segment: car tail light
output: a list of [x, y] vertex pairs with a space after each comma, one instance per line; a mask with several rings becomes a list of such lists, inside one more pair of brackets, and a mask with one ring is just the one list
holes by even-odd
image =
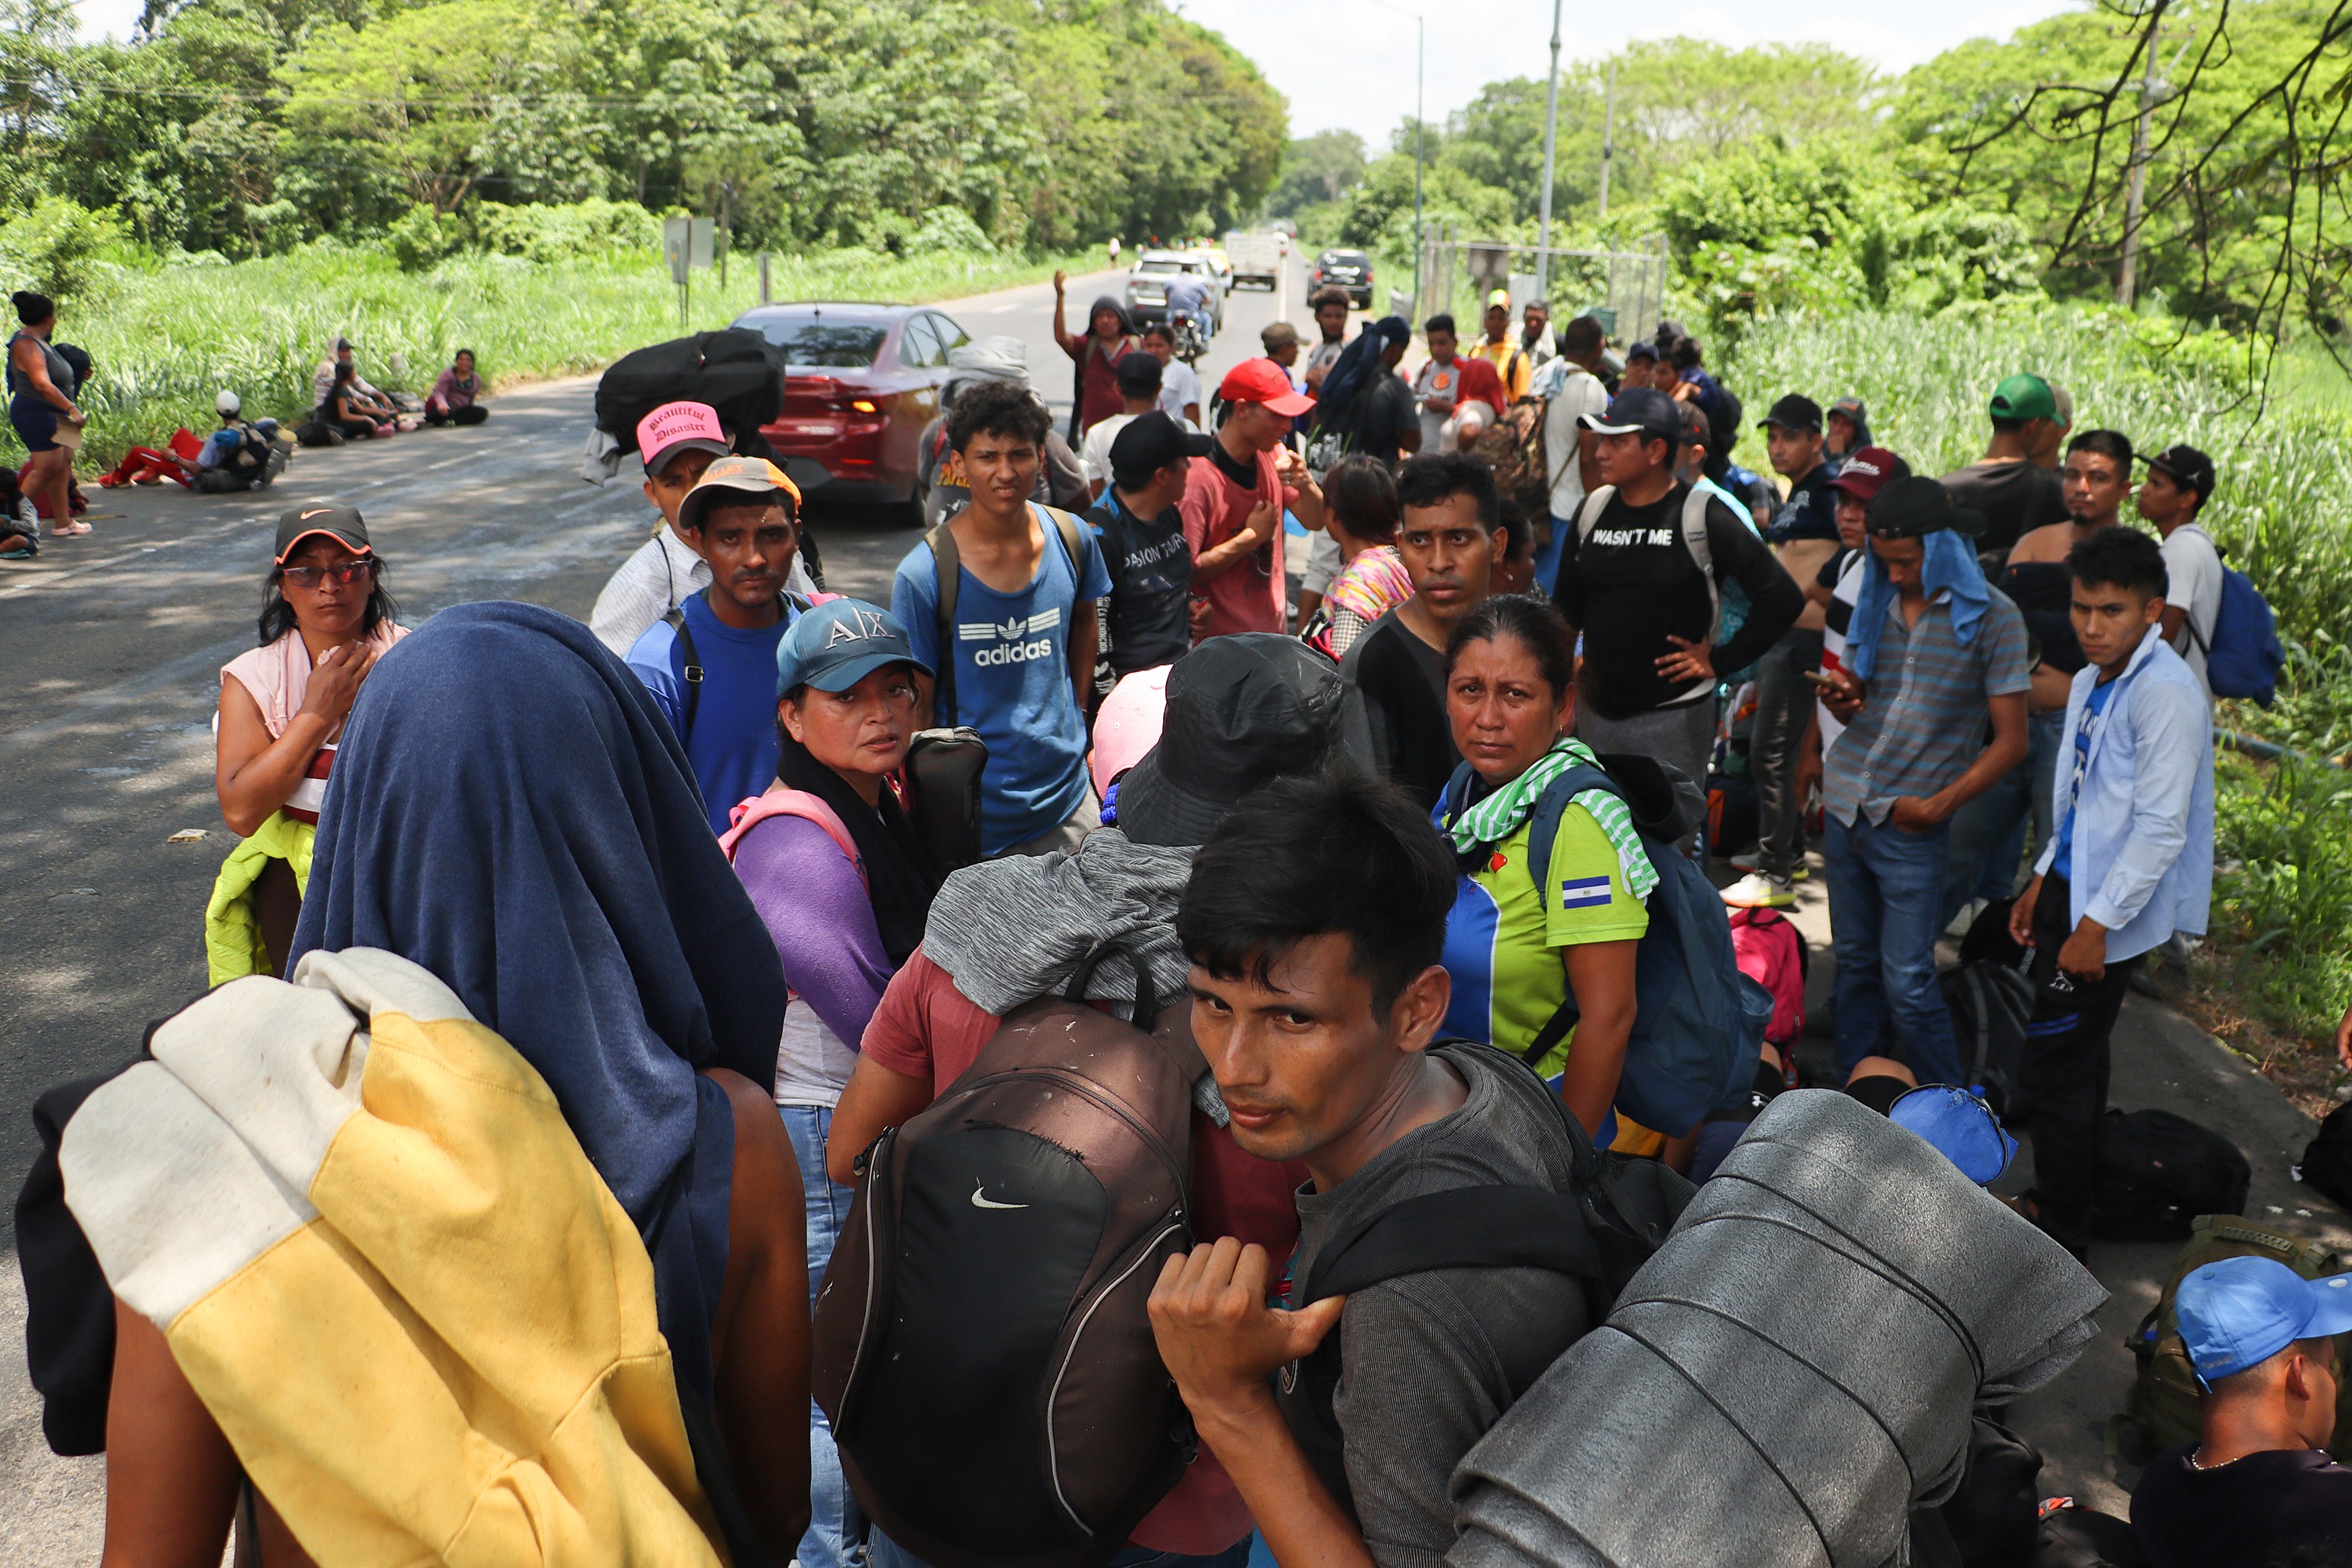
[[871, 414], [878, 412], [877, 405], [872, 401], [863, 398], [852, 399], [848, 406], [855, 412]]

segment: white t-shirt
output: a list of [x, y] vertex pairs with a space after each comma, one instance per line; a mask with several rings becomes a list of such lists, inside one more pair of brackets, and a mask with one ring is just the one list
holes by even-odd
[[1573, 518], [1585, 495], [1578, 456], [1580, 449], [1579, 416], [1605, 413], [1608, 398], [1605, 385], [1591, 372], [1571, 367], [1561, 390], [1551, 395], [1546, 410], [1546, 450], [1552, 472], [1549, 508], [1554, 517]]
[[[1845, 606], [1849, 619], [1855, 607], [1868, 558], [1866, 549], [1849, 552], [1843, 561], [1832, 591], [1832, 601]], [[1848, 637], [1827, 623], [1823, 629], [1823, 650], [1821, 666], [1824, 673], [1844, 670], [1843, 654]], [[1822, 751], [1824, 759], [1845, 727], [1817, 696]]]
[[2222, 567], [2216, 547], [2201, 527], [2191, 522], [2176, 528], [2162, 543], [2161, 551], [2168, 580], [2167, 604], [2186, 608], [2188, 615], [2174, 648], [2189, 664], [2210, 700], [2211, 695], [2207, 674], [2208, 654], [2217, 619], [2222, 583]]
[[[1458, 357], [1454, 362], [1442, 366], [1433, 360], [1424, 362], [1414, 379], [1413, 389], [1417, 398], [1424, 400], [1434, 396], [1458, 404], [1462, 361]], [[1442, 451], [1444, 426], [1453, 416], [1453, 411], [1436, 412], [1424, 409], [1420, 415], [1423, 439], [1421, 450], [1426, 454]]]
[[1344, 338], [1339, 341], [1330, 342], [1318, 341], [1303, 361], [1300, 373], [1302, 378], [1319, 366], [1327, 370], [1335, 363], [1345, 350], [1347, 343]]
[[1112, 478], [1110, 449], [1118, 434], [1138, 416], [1123, 413], [1106, 418], [1089, 429], [1083, 440], [1080, 453], [1081, 467], [1085, 477], [1089, 481], [1099, 480], [1108, 487]]
[[[1181, 360], [1171, 359], [1163, 367], [1159, 408], [1179, 422], [1187, 422], [1186, 404], [1203, 404], [1201, 383], [1194, 371]], [[1204, 406], [1200, 412], [1205, 415]]]

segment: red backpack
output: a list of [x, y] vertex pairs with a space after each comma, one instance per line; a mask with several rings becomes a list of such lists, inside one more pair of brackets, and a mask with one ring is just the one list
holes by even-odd
[[1805, 1020], [1805, 986], [1810, 966], [1806, 942], [1790, 921], [1771, 908], [1736, 908], [1729, 913], [1732, 944], [1738, 968], [1764, 987], [1772, 996], [1775, 1009], [1764, 1038], [1774, 1046], [1784, 1048], [1802, 1031]]

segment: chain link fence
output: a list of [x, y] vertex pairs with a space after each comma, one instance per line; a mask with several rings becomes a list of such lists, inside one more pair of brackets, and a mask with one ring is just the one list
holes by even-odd
[[[1595, 315], [1617, 348], [1648, 336], [1663, 314], [1668, 255], [1664, 235], [1651, 235], [1628, 250], [1549, 249], [1548, 307], [1555, 329], [1581, 314]], [[1496, 288], [1507, 289], [1513, 300], [1515, 324], [1526, 302], [1534, 298], [1538, 263], [1547, 253], [1539, 246], [1465, 237], [1457, 222], [1432, 219], [1423, 224], [1421, 262], [1411, 314], [1414, 327], [1441, 311], [1454, 313], [1466, 340], [1477, 334], [1485, 299]]]

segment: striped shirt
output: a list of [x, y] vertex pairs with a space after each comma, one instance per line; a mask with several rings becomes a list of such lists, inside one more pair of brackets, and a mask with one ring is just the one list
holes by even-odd
[[[653, 535], [617, 569], [599, 595], [589, 620], [591, 630], [607, 648], [625, 660], [638, 637], [689, 596], [710, 585], [713, 574], [698, 553], [657, 518]], [[784, 583], [784, 591], [807, 596], [818, 591], [797, 552]]]
[[[1988, 699], [2029, 690], [2023, 618], [2013, 602], [1998, 590], [1989, 590], [1989, 602], [1971, 643], [1963, 646], [1954, 633], [1946, 593], [1931, 600], [1915, 627], [1906, 627], [1899, 597], [1888, 604], [1867, 699], [1824, 758], [1825, 807], [1830, 815], [1851, 827], [1858, 811], [1874, 822], [1885, 822], [1897, 797], [1932, 795], [1959, 778], [1979, 750]], [[1849, 642], [1863, 633], [1858, 624], [1851, 629]]]

